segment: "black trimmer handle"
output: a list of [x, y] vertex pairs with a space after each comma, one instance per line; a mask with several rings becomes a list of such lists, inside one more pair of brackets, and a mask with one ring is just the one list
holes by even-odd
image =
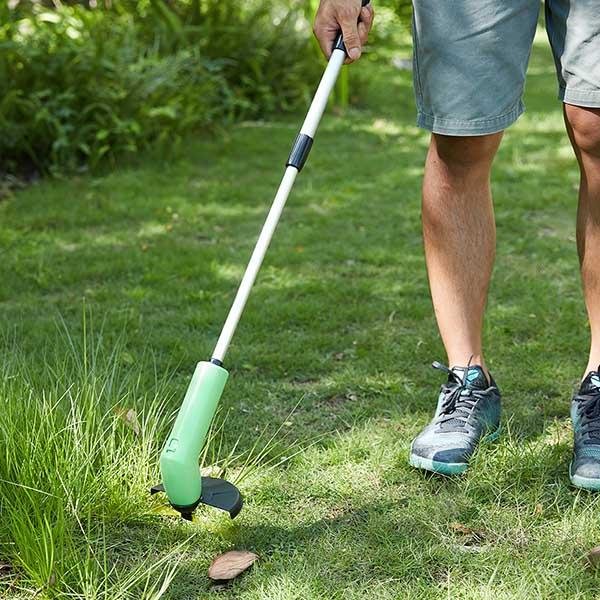
[[[342, 31], [341, 33], [341, 30], [335, 41], [333, 48], [333, 50], [338, 49], [342, 50], [347, 54], [346, 48], [344, 44]], [[370, 0], [362, 0], [362, 7], [363, 7], [367, 6], [370, 2]]]

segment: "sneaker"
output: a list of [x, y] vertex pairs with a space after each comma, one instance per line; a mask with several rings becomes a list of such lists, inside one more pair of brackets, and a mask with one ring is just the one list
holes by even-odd
[[448, 373], [448, 382], [442, 385], [434, 418], [412, 442], [409, 461], [412, 466], [446, 475], [460, 474], [467, 470], [469, 459], [482, 439], [493, 440], [499, 436], [500, 430], [501, 398], [499, 389], [491, 376], [489, 382], [481, 366], [455, 367], [451, 369], [435, 361], [431, 366]]
[[600, 490], [600, 366], [598, 371], [590, 371], [581, 384], [579, 391], [573, 397], [571, 407], [571, 415], [574, 432], [574, 447], [573, 458], [570, 465], [569, 472], [571, 481], [574, 486], [593, 491]]

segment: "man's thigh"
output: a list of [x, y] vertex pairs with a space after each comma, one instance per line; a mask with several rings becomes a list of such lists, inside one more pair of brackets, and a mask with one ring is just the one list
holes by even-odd
[[600, 0], [546, 0], [546, 19], [548, 34], [554, 55], [559, 83], [559, 98], [566, 103], [587, 107], [600, 107]]
[[419, 125], [436, 133], [451, 135], [480, 135], [501, 131], [517, 119], [523, 110], [522, 97], [526, 71], [540, 8], [539, 0], [413, 0], [414, 76]]

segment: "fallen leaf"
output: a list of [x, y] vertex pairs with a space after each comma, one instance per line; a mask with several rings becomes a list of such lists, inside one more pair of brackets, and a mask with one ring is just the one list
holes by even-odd
[[238, 576], [250, 567], [259, 558], [258, 555], [252, 552], [243, 550], [234, 550], [225, 553], [215, 558], [208, 569], [208, 576], [215, 581], [222, 581], [231, 580]]
[[115, 407], [114, 412], [123, 422], [133, 430], [135, 434], [139, 436], [141, 432], [140, 426], [136, 411], [134, 409], [125, 407]]
[[600, 546], [596, 546], [589, 551], [587, 555], [587, 561], [590, 567], [597, 569], [600, 565]]

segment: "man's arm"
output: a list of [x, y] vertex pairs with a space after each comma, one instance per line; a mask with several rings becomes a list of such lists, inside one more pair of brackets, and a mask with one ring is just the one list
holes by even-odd
[[371, 4], [361, 8], [361, 0], [321, 0], [315, 19], [313, 29], [316, 37], [325, 56], [329, 59], [336, 37], [341, 29], [348, 55], [348, 62], [352, 62], [360, 58], [363, 47], [366, 43], [373, 21], [374, 13]]

